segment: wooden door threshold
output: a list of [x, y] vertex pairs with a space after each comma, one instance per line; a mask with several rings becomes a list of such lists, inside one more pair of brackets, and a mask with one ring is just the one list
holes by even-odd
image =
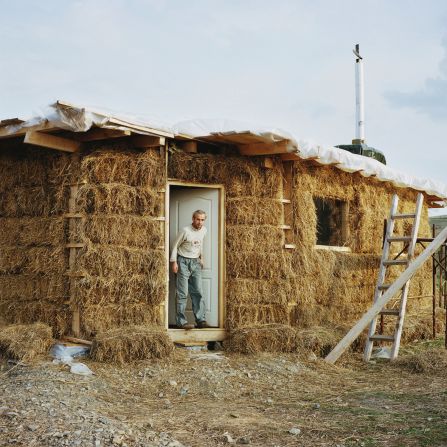
[[189, 343], [193, 342], [216, 341], [223, 341], [227, 335], [225, 329], [217, 328], [208, 328], [206, 329], [194, 329], [190, 330], [176, 329], [168, 329], [168, 333], [173, 342], [182, 342]]

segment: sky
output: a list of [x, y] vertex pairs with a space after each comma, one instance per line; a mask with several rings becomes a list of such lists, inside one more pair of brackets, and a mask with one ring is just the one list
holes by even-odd
[[47, 105], [59, 99], [86, 106], [94, 106], [170, 124], [196, 118], [227, 118], [287, 130], [298, 139], [310, 139], [322, 145], [349, 144], [355, 135], [354, 45], [358, 43], [364, 59], [365, 83], [365, 132], [367, 144], [384, 151], [389, 166], [413, 175], [446, 183], [447, 150], [445, 146], [447, 127], [447, 2], [443, 0], [395, 0], [391, 1], [309, 0], [71, 0], [11, 1], [0, 0], [0, 39], [2, 46], [0, 65], [0, 119], [32, 116]]

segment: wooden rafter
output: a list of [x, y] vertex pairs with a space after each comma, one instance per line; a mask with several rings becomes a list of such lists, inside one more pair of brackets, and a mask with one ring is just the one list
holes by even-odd
[[103, 128], [93, 128], [83, 133], [78, 132], [73, 134], [77, 140], [82, 142], [86, 142], [118, 138], [131, 136], [131, 131], [127, 130], [119, 130]]
[[49, 148], [71, 153], [79, 151], [81, 144], [80, 142], [58, 136], [36, 131], [27, 131], [25, 135], [24, 143], [30, 144], [47, 148]]
[[160, 147], [165, 145], [165, 137], [161, 136], [143, 135], [134, 135], [131, 139], [133, 146], [139, 148]]
[[263, 155], [282, 154], [287, 153], [288, 149], [288, 141], [284, 140], [276, 143], [264, 143], [242, 144], [238, 145], [239, 150], [242, 155], [250, 156]]

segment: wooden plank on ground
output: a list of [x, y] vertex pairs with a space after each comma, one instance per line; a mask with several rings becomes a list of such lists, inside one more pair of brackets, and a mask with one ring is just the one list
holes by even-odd
[[86, 345], [91, 346], [93, 343], [94, 342], [90, 341], [74, 337], [66, 336], [65, 335], [62, 339], [62, 341], [68, 341], [73, 343], [77, 343]]
[[379, 313], [394, 296], [401, 290], [404, 285], [421, 267], [444, 242], [447, 238], [447, 226], [439, 234], [427, 247], [407, 268], [397, 279], [392, 285], [373, 305], [328, 355], [325, 359], [326, 362], [335, 363], [338, 359], [368, 325]]

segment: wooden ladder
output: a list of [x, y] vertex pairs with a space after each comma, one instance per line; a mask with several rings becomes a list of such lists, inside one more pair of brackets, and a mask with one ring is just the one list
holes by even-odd
[[[394, 193], [389, 217], [387, 224], [379, 273], [374, 296], [374, 303], [376, 303], [386, 290], [387, 290], [394, 284], [386, 284], [385, 280], [388, 266], [399, 265], [407, 268], [412, 261], [417, 240], [421, 213], [423, 205], [423, 194], [419, 193], [417, 199], [415, 212], [410, 214], [398, 214], [398, 196]], [[378, 315], [371, 320], [364, 352], [364, 360], [369, 361], [373, 350], [374, 342], [388, 342], [392, 343], [390, 358], [392, 360], [396, 358], [398, 354], [404, 321], [407, 299], [411, 277], [404, 284], [401, 289], [399, 306], [395, 309], [384, 306], [378, 314], [382, 316], [388, 316], [396, 318], [396, 323], [394, 327], [393, 335], [376, 334]], [[411, 236], [394, 236], [394, 227], [396, 219], [404, 219], [408, 221], [413, 221]], [[391, 251], [391, 246], [395, 243], [403, 243], [404, 247], [394, 259], [389, 259]], [[407, 249], [405, 258], [400, 257]]]

